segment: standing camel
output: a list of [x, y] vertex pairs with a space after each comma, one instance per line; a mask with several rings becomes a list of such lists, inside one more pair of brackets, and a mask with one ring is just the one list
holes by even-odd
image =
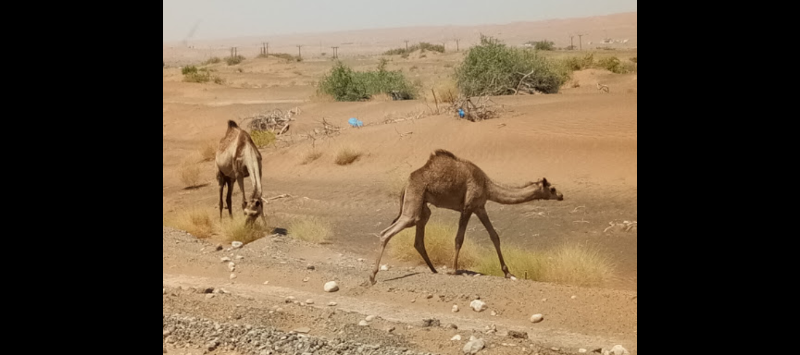
[[415, 247], [433, 273], [437, 273], [427, 254], [424, 243], [424, 230], [431, 213], [428, 203], [438, 207], [454, 210], [461, 213], [458, 230], [455, 240], [455, 254], [453, 264], [453, 271], [447, 274], [458, 274], [458, 258], [468, 222], [472, 214], [476, 214], [488, 232], [496, 250], [501, 266], [506, 278], [517, 279], [509, 271], [504, 261], [500, 248], [500, 240], [490, 221], [485, 209], [486, 200], [504, 204], [517, 204], [534, 200], [563, 200], [563, 196], [544, 178], [536, 182], [530, 182], [521, 186], [507, 186], [494, 182], [478, 167], [469, 161], [458, 158], [451, 152], [440, 149], [434, 152], [424, 166], [411, 173], [400, 198], [401, 202], [400, 212], [391, 225], [382, 231], [380, 237], [381, 249], [370, 277], [370, 284], [376, 284], [375, 276], [378, 272], [381, 258], [388, 242], [392, 237], [404, 229], [416, 225]]
[[[260, 215], [266, 227], [266, 219], [263, 209], [261, 182], [262, 172], [262, 157], [249, 134], [243, 130], [233, 121], [229, 119], [226, 134], [220, 141], [215, 160], [218, 168], [217, 177], [219, 185], [219, 207], [221, 220], [223, 207], [222, 198], [224, 186], [228, 187], [226, 201], [229, 214], [232, 218], [232, 197], [233, 181], [236, 180], [242, 193], [242, 207], [246, 218], [246, 225], [252, 224]], [[252, 182], [253, 191], [249, 201], [245, 198], [244, 178], [249, 176]]]

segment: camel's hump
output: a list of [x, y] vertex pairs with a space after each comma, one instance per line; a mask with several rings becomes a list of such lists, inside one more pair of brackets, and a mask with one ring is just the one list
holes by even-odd
[[435, 150], [433, 155], [436, 156], [441, 156], [448, 157], [453, 159], [457, 159], [457, 157], [452, 153], [446, 150], [442, 149], [439, 149]]
[[228, 127], [231, 128], [238, 128], [238, 126], [236, 122], [232, 120], [229, 120], [228, 123]]

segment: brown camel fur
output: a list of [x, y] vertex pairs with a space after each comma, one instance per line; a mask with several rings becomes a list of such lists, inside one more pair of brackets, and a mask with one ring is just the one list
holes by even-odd
[[[215, 160], [218, 168], [217, 177], [219, 185], [219, 207], [221, 220], [223, 207], [222, 198], [224, 186], [228, 186], [226, 201], [229, 214], [232, 218], [232, 203], [231, 199], [234, 179], [238, 184], [242, 193], [242, 207], [246, 218], [246, 225], [252, 224], [260, 215], [266, 227], [266, 219], [263, 209], [261, 182], [262, 172], [262, 158], [260, 153], [247, 132], [239, 128], [235, 121], [229, 120], [226, 134], [220, 141]], [[245, 197], [244, 178], [249, 176], [252, 182], [253, 190], [249, 202]]]
[[530, 182], [521, 186], [508, 186], [494, 182], [478, 167], [469, 161], [458, 158], [451, 152], [440, 149], [434, 152], [424, 166], [411, 173], [401, 196], [401, 207], [400, 212], [391, 225], [382, 231], [380, 237], [381, 249], [370, 277], [370, 284], [376, 284], [375, 276], [378, 272], [381, 258], [388, 242], [392, 237], [404, 229], [416, 225], [415, 247], [433, 273], [437, 273], [427, 254], [424, 243], [424, 230], [431, 213], [428, 203], [440, 208], [455, 210], [461, 213], [458, 230], [455, 240], [455, 253], [452, 274], [458, 274], [458, 259], [468, 222], [472, 214], [476, 214], [488, 232], [496, 250], [501, 266], [506, 278], [517, 279], [509, 271], [504, 261], [500, 248], [500, 240], [490, 221], [485, 209], [485, 202], [492, 201], [503, 204], [517, 204], [534, 200], [563, 200], [563, 196], [544, 178], [536, 182]]

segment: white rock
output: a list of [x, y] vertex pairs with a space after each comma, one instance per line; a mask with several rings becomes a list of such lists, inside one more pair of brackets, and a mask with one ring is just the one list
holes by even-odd
[[305, 277], [303, 280], [303, 282], [305, 282], [309, 281], [310, 278], [309, 277]]
[[231, 243], [233, 248], [240, 248], [243, 244], [243, 243], [238, 241], [234, 241]]
[[458, 334], [454, 336], [449, 340], [454, 341], [460, 341], [462, 339], [460, 335], [459, 336]]
[[266, 281], [262, 284], [266, 285], [270, 282], [268, 281]]
[[312, 304], [315, 302], [311, 299], [307, 299], [305, 303], [308, 304]]
[[629, 355], [629, 353], [625, 348], [620, 345], [615, 345], [615, 346], [611, 348], [610, 353], [614, 355]]
[[360, 326], [368, 326], [368, 324], [365, 320], [361, 320], [358, 324]]
[[230, 262], [230, 258], [228, 257], [222, 257], [221, 260], [221, 262]]
[[587, 351], [587, 349], [583, 348], [579, 348], [578, 351], [580, 353], [586, 353]]
[[382, 265], [381, 264], [380, 269], [381, 271], [385, 271], [389, 270], [389, 266], [386, 264]]
[[493, 312], [492, 310], [490, 314], [493, 316], [496, 316], [497, 315], [496, 311], [493, 310]]
[[293, 303], [291, 302], [295, 301], [295, 297], [291, 296], [289, 296], [285, 298], [285, 303]]
[[236, 274], [235, 273], [231, 273], [230, 275], [230, 279], [234, 279], [236, 278]]
[[470, 303], [470, 307], [475, 311], [480, 312], [488, 308], [485, 302], [484, 302], [480, 300], [474, 300]]
[[465, 344], [462, 350], [465, 354], [475, 354], [486, 346], [484, 342], [483, 339], [478, 339], [473, 336], [471, 336], [469, 341]]
[[339, 289], [338, 284], [334, 281], [330, 281], [324, 284], [324, 291], [329, 292], [334, 292], [338, 290]]
[[575, 299], [578, 297], [576, 295], [572, 295], [571, 298], [571, 299]]
[[358, 258], [357, 261], [362, 262], [365, 260], [362, 258]]
[[230, 271], [234, 271], [235, 269], [235, 264], [233, 262], [229, 262], [228, 265], [228, 267]]
[[453, 305], [452, 309], [452, 313], [453, 311], [454, 313], [459, 311], [459, 309], [457, 305]]
[[236, 255], [235, 259], [239, 260], [244, 259], [244, 257], [240, 255]]
[[365, 319], [368, 323], [369, 322], [375, 319], [375, 316], [373, 315], [369, 315], [365, 317]]
[[537, 323], [542, 321], [543, 319], [543, 315], [541, 314], [534, 314], [530, 317], [530, 321], [533, 323]]
[[327, 304], [329, 306], [336, 306], [337, 304], [338, 303], [332, 301]]
[[167, 294], [166, 293], [166, 289], [164, 287], [162, 293], [163, 291], [163, 295]]

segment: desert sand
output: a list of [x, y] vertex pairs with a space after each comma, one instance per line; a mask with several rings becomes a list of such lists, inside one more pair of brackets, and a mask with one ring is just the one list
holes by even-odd
[[[225, 326], [267, 328], [289, 333], [299, 327], [309, 327], [308, 338], [342, 339], [359, 344], [341, 353], [377, 353], [386, 349], [409, 349], [420, 353], [459, 354], [471, 335], [486, 341], [479, 354], [561, 354], [623, 345], [631, 354], [637, 354], [637, 229], [608, 228], [610, 222], [637, 221], [637, 74], [616, 74], [600, 69], [580, 70], [558, 94], [491, 97], [500, 111], [496, 118], [473, 123], [436, 110], [432, 97], [402, 101], [375, 99], [365, 102], [334, 102], [315, 95], [315, 83], [333, 66], [329, 50], [308, 48], [301, 63], [275, 58], [257, 58], [259, 39], [243, 38], [235, 41], [196, 43], [193, 49], [165, 43], [163, 78], [163, 303], [166, 353], [260, 354], [276, 345], [256, 345], [236, 340], [216, 335], [220, 344], [208, 347], [213, 335], [187, 332], [173, 316], [195, 317], [192, 323], [205, 319]], [[377, 236], [398, 214], [397, 181], [423, 165], [435, 149], [445, 149], [476, 164], [495, 181], [516, 185], [545, 177], [565, 195], [564, 201], [535, 201], [516, 205], [486, 204], [487, 210], [504, 246], [541, 251], [572, 242], [592, 247], [614, 262], [615, 279], [602, 286], [586, 287], [524, 280], [522, 270], [514, 270], [516, 281], [494, 276], [446, 275], [448, 265], [437, 265], [437, 275], [419, 261], [402, 261], [383, 255], [389, 270], [378, 272], [376, 286], [364, 285], [379, 247]], [[475, 40], [466, 39], [478, 32], [503, 32], [497, 37], [513, 45], [522, 44], [533, 29], [559, 46], [569, 45], [569, 38], [556, 38], [567, 27], [630, 40], [615, 50], [597, 50], [584, 42], [584, 51], [570, 51], [568, 55], [616, 56], [623, 60], [636, 56], [636, 13], [584, 19], [571, 19], [468, 28], [381, 30], [287, 36], [273, 40], [270, 52], [296, 53], [295, 41], [341, 44], [339, 58], [355, 70], [375, 69], [384, 50], [403, 46], [403, 40], [436, 42], [442, 32], [462, 37], [458, 53], [448, 44], [446, 53], [413, 54], [407, 58], [388, 56], [388, 70], [399, 70], [428, 89], [445, 82]], [[226, 131], [226, 121], [275, 110], [299, 109], [284, 137], [263, 149], [263, 197], [290, 195], [271, 201], [264, 207], [272, 227], [289, 229], [287, 235], [265, 232], [263, 237], [236, 249], [218, 232], [202, 239], [167, 226], [169, 217], [190, 209], [206, 210], [216, 223], [219, 212], [215, 162], [201, 159], [202, 146], [217, 143]], [[225, 83], [183, 83], [180, 65], [199, 64], [211, 56], [226, 56], [232, 44], [248, 59], [232, 67], [222, 63], [208, 65]], [[292, 239], [291, 222], [311, 218], [327, 221], [331, 228], [330, 242], [321, 244]], [[488, 234], [476, 216], [472, 216], [464, 243], [492, 247]], [[335, 165], [335, 154], [346, 146], [363, 154], [350, 165]], [[458, 212], [432, 207], [432, 222], [457, 224]], [[199, 169], [199, 183], [189, 188], [179, 177], [188, 164]], [[337, 135], [310, 135], [323, 128], [322, 119], [341, 128]], [[475, 313], [468, 304], [479, 296], [489, 309]], [[233, 193], [233, 214], [241, 215], [239, 186]], [[323, 292], [324, 283], [337, 280], [338, 292]], [[353, 116], [366, 125], [355, 129], [346, 123]], [[532, 324], [528, 319], [534, 313], [544, 314], [544, 321]], [[314, 161], [303, 163], [311, 150], [322, 154]], [[356, 325], [368, 315], [378, 316], [366, 326]], [[513, 338], [508, 331], [524, 331], [528, 338]], [[609, 93], [597, 89], [596, 83], [608, 86]], [[440, 326], [422, 323], [434, 317]], [[246, 193], [251, 193], [250, 180], [245, 180]], [[231, 271], [224, 256], [236, 265]], [[299, 302], [285, 303], [289, 295]], [[458, 333], [463, 340], [449, 340]]]

